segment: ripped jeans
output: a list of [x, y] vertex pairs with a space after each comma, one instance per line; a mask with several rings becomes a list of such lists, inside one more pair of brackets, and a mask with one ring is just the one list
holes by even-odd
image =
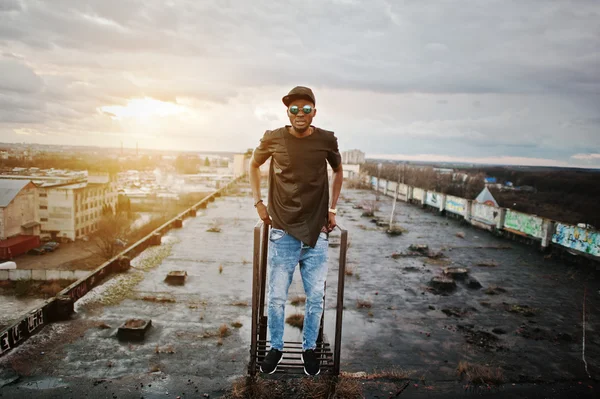
[[285, 305], [296, 265], [299, 264], [306, 297], [303, 331], [303, 350], [315, 349], [320, 326], [321, 317], [323, 312], [325, 281], [327, 276], [328, 238], [327, 233], [321, 232], [314, 248], [304, 244], [283, 230], [277, 229], [271, 229], [269, 239], [269, 252], [268, 259], [269, 267], [268, 296], [268, 327], [271, 344], [271, 348], [282, 350], [284, 344], [283, 340], [285, 309]]

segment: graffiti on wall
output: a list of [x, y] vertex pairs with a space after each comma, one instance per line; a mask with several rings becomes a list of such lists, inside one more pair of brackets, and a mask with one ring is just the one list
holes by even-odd
[[500, 209], [493, 206], [477, 203], [473, 203], [472, 210], [472, 219], [476, 221], [492, 225], [496, 225], [500, 214]]
[[563, 246], [595, 256], [600, 256], [600, 232], [565, 224], [559, 223], [556, 226], [556, 231], [552, 238], [552, 242]]
[[466, 200], [461, 198], [457, 197], [448, 196], [446, 200], [445, 209], [450, 212], [464, 216], [466, 211]]
[[74, 302], [81, 298], [82, 297], [89, 291], [87, 285], [87, 281], [82, 282], [72, 289], [70, 291], [68, 294], [73, 300]]
[[426, 195], [426, 204], [435, 207], [439, 207], [441, 202], [441, 195], [437, 193], [428, 191]]
[[0, 338], [0, 355], [1, 355], [9, 351], [15, 347], [35, 331], [35, 330], [44, 325], [43, 309], [36, 309], [18, 323], [8, 328], [1, 333]]
[[535, 216], [521, 213], [510, 210], [507, 210], [504, 227], [521, 232], [534, 237], [541, 238], [542, 234], [542, 226], [543, 222], [542, 218]]

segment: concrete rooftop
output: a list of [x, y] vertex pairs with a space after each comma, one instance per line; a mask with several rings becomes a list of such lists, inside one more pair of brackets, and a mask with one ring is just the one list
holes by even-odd
[[[600, 371], [600, 344], [599, 331], [600, 283], [583, 270], [544, 257], [532, 247], [497, 238], [488, 233], [427, 212], [418, 207], [398, 202], [396, 221], [408, 231], [399, 237], [390, 237], [353, 206], [375, 199], [375, 192], [360, 190], [343, 190], [338, 220], [349, 232], [348, 265], [355, 274], [346, 277], [346, 287], [341, 364], [342, 371], [350, 373], [400, 369], [409, 371], [413, 382], [401, 397], [453, 397], [456, 392], [464, 393], [464, 383], [457, 378], [456, 367], [462, 360], [502, 368], [507, 384], [499, 390], [482, 392], [490, 397], [528, 397], [523, 392], [553, 397], [570, 394], [593, 397], [596, 388], [586, 374], [582, 360], [582, 307], [585, 288], [587, 293], [586, 361], [593, 379]], [[250, 343], [252, 231], [257, 219], [246, 187], [240, 195], [219, 198], [194, 218], [184, 220], [184, 227], [165, 236], [161, 247], [151, 247], [131, 262], [135, 268], [96, 287], [76, 304], [76, 315], [71, 321], [52, 324], [0, 360], [0, 397], [168, 397], [198, 397], [205, 393], [215, 398], [223, 394], [236, 379], [246, 374]], [[428, 281], [445, 266], [466, 267], [483, 288], [474, 290], [459, 282], [455, 293], [440, 296], [428, 289]], [[330, 257], [325, 320], [325, 331], [329, 342], [333, 342], [338, 254], [338, 247], [330, 249]], [[143, 343], [120, 342], [116, 337], [117, 327], [129, 318], [151, 318], [153, 325]], [[442, 251], [446, 258], [432, 260], [424, 256], [392, 257], [393, 253], [407, 252], [411, 244], [427, 244], [432, 251]], [[185, 286], [169, 286], [163, 281], [168, 271], [185, 270], [189, 274]], [[392, 199], [381, 196], [379, 216], [389, 215]], [[290, 290], [290, 297], [304, 293], [298, 273]], [[286, 340], [301, 340], [300, 331], [286, 325]], [[229, 325], [231, 334], [221, 339], [213, 336], [222, 324]], [[304, 309], [288, 304], [287, 315]], [[215, 223], [222, 229], [220, 233], [206, 232]], [[358, 301], [370, 302], [371, 308], [358, 308]], [[495, 286], [497, 296], [484, 293]], [[388, 397], [372, 393], [364, 393], [368, 397]], [[243, 324], [239, 329], [231, 326], [234, 321]], [[334, 234], [330, 242], [340, 241]]]

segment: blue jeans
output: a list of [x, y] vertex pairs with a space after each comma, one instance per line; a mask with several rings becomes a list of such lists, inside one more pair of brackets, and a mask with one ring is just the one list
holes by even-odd
[[269, 253], [268, 258], [269, 268], [268, 297], [268, 327], [271, 343], [271, 348], [282, 350], [284, 345], [283, 339], [285, 310], [285, 305], [288, 295], [288, 290], [291, 283], [296, 265], [299, 264], [306, 297], [306, 301], [303, 330], [303, 350], [315, 349], [323, 310], [325, 283], [327, 274], [328, 240], [326, 233], [320, 233], [317, 243], [313, 249], [280, 229], [271, 229], [269, 239]]

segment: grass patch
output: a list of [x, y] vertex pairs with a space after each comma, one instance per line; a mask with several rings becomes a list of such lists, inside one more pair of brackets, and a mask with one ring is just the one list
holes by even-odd
[[508, 312], [522, 315], [528, 317], [534, 316], [538, 313], [538, 309], [530, 307], [526, 305], [521, 305], [515, 304], [511, 305], [507, 304], [506, 303], [505, 308]]
[[303, 296], [296, 296], [292, 298], [291, 297], [290, 301], [293, 306], [297, 306], [306, 302], [306, 298]]
[[177, 301], [173, 298], [168, 297], [152, 296], [143, 296], [141, 299], [144, 301], [158, 303], [174, 303]]
[[221, 340], [231, 334], [231, 330], [226, 324], [222, 324], [217, 330], [213, 331], [206, 331], [202, 334], [201, 338], [212, 338], [217, 337]]
[[424, 263], [432, 265], [443, 266], [447, 266], [451, 264], [452, 262], [449, 260], [445, 258], [426, 258], [424, 261]]
[[149, 368], [149, 373], [151, 373], [160, 372], [161, 370], [160, 366], [158, 365], [151, 365]]
[[290, 316], [286, 318], [286, 323], [290, 325], [299, 329], [303, 328], [304, 319], [304, 315], [299, 313], [291, 315]]
[[223, 266], [221, 265], [219, 265], [219, 274], [222, 274], [223, 270]]
[[499, 265], [494, 261], [490, 260], [491, 261], [484, 261], [477, 263], [477, 266], [484, 267], [495, 267]]
[[135, 267], [135, 271], [130, 271], [124, 274], [119, 275], [116, 279], [110, 280], [115, 283], [110, 285], [103, 294], [99, 301], [102, 305], [109, 306], [119, 304], [123, 299], [133, 297], [135, 291], [134, 288], [144, 279], [145, 275], [144, 271], [148, 271], [160, 265], [165, 258], [170, 255], [175, 241], [171, 241], [162, 245], [150, 247], [144, 251], [144, 253], [136, 258], [137, 265], [131, 265]]
[[[377, 231], [378, 229], [374, 227], [369, 227], [362, 224], [356, 226], [362, 230], [367, 231]], [[370, 215], [363, 215], [366, 216], [373, 216], [372, 214]]]
[[369, 309], [372, 307], [372, 303], [370, 301], [364, 300], [357, 300], [357, 308], [360, 309], [366, 308]]
[[457, 370], [458, 375], [469, 383], [477, 385], [500, 385], [504, 383], [504, 377], [501, 369], [499, 368], [465, 362], [461, 361], [458, 365]]
[[34, 280], [25, 280], [9, 281], [3, 282], [2, 288], [5, 290], [8, 295], [13, 295], [17, 297], [36, 297], [47, 298], [56, 296], [61, 291], [77, 280], [67, 280], [61, 279], [59, 280], [50, 280], [46, 281]]
[[243, 377], [235, 381], [230, 391], [225, 394], [222, 398], [231, 399], [244, 399], [248, 398], [257, 399], [282, 399], [286, 398], [307, 399], [327, 399], [331, 398], [346, 399], [356, 399], [363, 398], [362, 384], [358, 380], [351, 378], [341, 377], [337, 379], [329, 376], [319, 376], [314, 378], [294, 378], [278, 380], [259, 378]]
[[219, 233], [221, 232], [221, 228], [218, 221], [214, 221], [210, 227], [206, 230], [208, 232]]
[[506, 293], [506, 290], [504, 288], [494, 285], [490, 285], [484, 292], [485, 294], [490, 295], [498, 295], [504, 293]]
[[342, 378], [350, 380], [374, 380], [378, 379], [395, 380], [403, 380], [410, 379], [415, 372], [397, 367], [394, 367], [390, 369], [379, 370], [375, 369], [372, 373], [361, 372], [353, 373], [341, 372], [340, 375]]
[[231, 326], [234, 328], [238, 329], [242, 327], [244, 325], [240, 322], [237, 321], [232, 323], [231, 322]]
[[218, 332], [220, 338], [223, 338], [230, 335], [231, 333], [230, 329], [229, 328], [226, 324], [224, 324], [220, 326]]
[[231, 304], [232, 306], [243, 307], [247, 307], [249, 306], [248, 302], [243, 301], [239, 301]]
[[172, 354], [176, 353], [172, 345], [167, 345], [163, 347], [161, 347], [158, 345], [156, 345], [155, 349], [155, 353], [159, 354], [162, 353]]

